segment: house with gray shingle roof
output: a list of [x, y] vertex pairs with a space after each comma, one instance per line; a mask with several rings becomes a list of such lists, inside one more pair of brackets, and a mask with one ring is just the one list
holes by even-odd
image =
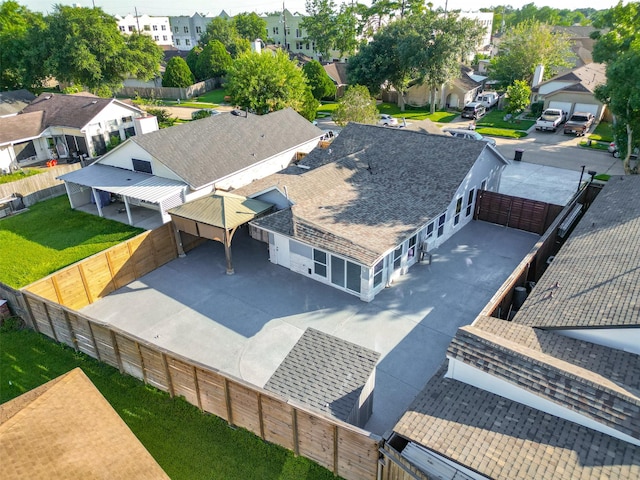
[[0, 91], [0, 117], [3, 117], [15, 115], [21, 111], [32, 101], [36, 98], [32, 93], [25, 89], [19, 89], [21, 90], [5, 91]]
[[592, 113], [599, 120], [604, 115], [605, 107], [595, 96], [596, 87], [606, 82], [606, 65], [598, 63], [588, 63], [588, 64], [577, 67], [568, 72], [558, 75], [532, 88], [532, 102], [544, 101], [544, 108], [559, 108], [571, 115], [575, 112], [585, 112]]
[[395, 427], [395, 445], [401, 450], [410, 444], [404, 459], [427, 470], [426, 460], [447, 462], [468, 473], [496, 479], [581, 478], [610, 478], [631, 479], [640, 478], [640, 252], [640, 214], [636, 206], [640, 198], [640, 177], [626, 176], [610, 179], [511, 321], [479, 316], [472, 325], [460, 328], [449, 346], [444, 367], [430, 381]]
[[261, 116], [243, 112], [221, 114], [132, 137], [103, 156], [95, 164], [59, 177], [65, 182], [72, 207], [77, 208], [93, 202], [101, 207], [100, 192], [108, 193], [119, 195], [125, 205], [129, 223], [133, 222], [128, 206], [145, 207], [158, 210], [164, 222], [170, 221], [168, 210], [189, 201], [206, 196], [216, 191], [228, 191], [282, 170], [301, 154], [306, 154], [318, 144], [323, 132], [292, 109], [285, 109]]
[[49, 93], [43, 93], [28, 104], [15, 116], [0, 117], [0, 170], [51, 159], [66, 160], [77, 159], [81, 156], [90, 157], [103, 154], [106, 150], [106, 143], [113, 138], [124, 140], [128, 137], [158, 129], [157, 120], [136, 107], [112, 98], [106, 99], [90, 95], [68, 95]]
[[478, 189], [497, 190], [503, 167], [509, 162], [487, 143], [413, 131], [352, 123], [348, 125], [327, 149], [316, 149], [297, 164], [281, 172], [253, 183], [235, 192], [274, 204], [280, 211], [251, 222], [253, 237], [269, 241], [270, 261], [369, 301], [422, 257], [426, 256], [472, 219]]
[[[476, 94], [482, 91], [483, 84], [476, 80], [474, 76], [473, 70], [461, 64], [460, 69], [460, 75], [445, 84], [442, 90], [436, 93], [436, 101], [439, 108], [454, 108], [461, 109], [468, 103], [474, 100]], [[420, 82], [414, 82], [407, 90], [405, 97], [405, 102], [410, 105], [422, 106], [430, 102], [430, 88], [426, 83]]]

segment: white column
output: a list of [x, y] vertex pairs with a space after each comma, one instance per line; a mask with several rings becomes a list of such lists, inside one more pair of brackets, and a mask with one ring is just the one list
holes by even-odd
[[133, 221], [129, 204], [128, 197], [123, 195], [123, 199], [127, 215], [128, 219], [128, 223], [132, 226], [133, 226]]
[[64, 183], [66, 192], [72, 209], [75, 209], [74, 201], [73, 201], [71, 193], [67, 182], [65, 181]]
[[92, 192], [98, 211], [100, 217], [104, 217], [103, 216], [100, 199], [96, 189], [92, 187]]

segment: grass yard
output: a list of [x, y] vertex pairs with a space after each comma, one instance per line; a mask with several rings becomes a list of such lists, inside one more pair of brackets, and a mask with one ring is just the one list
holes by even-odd
[[204, 103], [219, 104], [224, 103], [224, 98], [227, 94], [224, 88], [220, 88], [208, 92], [203, 95], [193, 98], [198, 102]]
[[0, 175], [0, 184], [4, 184], [9, 183], [16, 181], [35, 175], [39, 174], [44, 171], [40, 169], [23, 169], [13, 173]]
[[71, 209], [66, 195], [35, 204], [27, 212], [0, 220], [0, 243], [2, 250], [0, 257], [0, 281], [15, 288], [20, 288], [75, 262], [117, 244], [144, 231], [118, 222]]
[[528, 135], [526, 131], [498, 128], [479, 126], [477, 126], [475, 130], [482, 135], [487, 136], [495, 136], [507, 138], [522, 138]]
[[589, 145], [589, 141], [584, 140], [579, 143], [580, 147], [593, 149], [598, 150], [606, 151], [608, 149], [609, 143], [600, 142], [592, 140]]
[[587, 137], [591, 140], [606, 142], [607, 144], [614, 141], [612, 127], [611, 123], [607, 122], [600, 122], [596, 127], [593, 132]]
[[404, 113], [396, 104], [384, 103], [378, 104], [378, 110], [382, 113], [388, 114], [398, 118], [405, 118], [408, 120], [423, 120], [428, 119], [434, 122], [443, 123], [448, 123], [454, 120], [459, 115], [457, 112], [447, 111], [436, 111], [431, 115], [429, 107], [416, 107], [406, 106]]
[[182, 399], [172, 399], [165, 393], [148, 386], [132, 377], [122, 375], [115, 369], [29, 330], [19, 330], [3, 327], [0, 332], [0, 404], [7, 401], [77, 367], [81, 368], [164, 470], [173, 480], [216, 479], [330, 480], [336, 478], [331, 472], [308, 460], [278, 446], [266, 443], [246, 430], [229, 428], [226, 422], [212, 415], [205, 414]]
[[492, 110], [476, 122], [477, 127], [486, 127], [507, 130], [520, 130], [525, 131], [535, 124], [535, 120], [518, 120], [506, 121], [504, 120], [505, 112], [500, 110]]

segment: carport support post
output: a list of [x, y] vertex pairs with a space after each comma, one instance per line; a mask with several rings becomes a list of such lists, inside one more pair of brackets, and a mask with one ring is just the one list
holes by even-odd
[[232, 262], [231, 246], [231, 242], [234, 234], [237, 228], [236, 227], [230, 231], [227, 229], [225, 229], [225, 236], [224, 240], [225, 254], [227, 266], [227, 270], [226, 271], [227, 275], [231, 275], [235, 274]]
[[128, 198], [127, 196], [123, 196], [123, 199], [127, 215], [128, 219], [129, 225], [133, 226], [133, 222], [131, 212], [129, 203]]
[[177, 227], [175, 223], [176, 222], [172, 222], [173, 226], [174, 234], [176, 242], [177, 252], [179, 257], [182, 258], [186, 257], [183, 246], [180, 231]]
[[96, 189], [92, 187], [92, 194], [96, 203], [97, 209], [100, 217], [104, 217], [103, 216], [101, 205], [101, 202], [98, 194]]

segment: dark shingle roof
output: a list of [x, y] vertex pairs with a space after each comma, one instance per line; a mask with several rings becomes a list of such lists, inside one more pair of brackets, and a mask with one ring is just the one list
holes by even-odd
[[47, 127], [43, 127], [43, 112], [34, 112], [30, 113], [16, 115], [5, 117], [0, 117], [0, 145], [31, 138], [37, 137]]
[[239, 116], [231, 114], [222, 114], [156, 131], [129, 139], [139, 145], [195, 189], [205, 186], [266, 159], [306, 143], [322, 136], [323, 132], [291, 109], [286, 109], [261, 116], [243, 113]]
[[345, 421], [358, 403], [360, 392], [373, 372], [381, 354], [309, 327], [279, 366], [266, 384], [265, 389], [295, 400]]
[[565, 337], [556, 333], [537, 330], [497, 319], [485, 318], [471, 326], [460, 328], [448, 348], [447, 355], [493, 376], [617, 430], [640, 440], [640, 356]]
[[455, 380], [444, 378], [444, 368], [429, 381], [394, 429], [398, 434], [490, 478], [507, 480], [516, 479], [535, 479], [618, 478], [631, 479], [640, 477], [640, 448], [618, 439]]
[[542, 85], [552, 82], [571, 82], [569, 85], [558, 90], [546, 95], [549, 96], [553, 93], [568, 91], [573, 92], [579, 92], [594, 93], [597, 86], [606, 83], [606, 65], [599, 63], [588, 63], [588, 64], [578, 67], [566, 73], [554, 77], [540, 84], [536, 88], [537, 92]]
[[640, 176], [611, 177], [588, 210], [516, 315], [513, 321], [524, 325], [546, 328], [640, 327], [640, 220]]
[[[293, 203], [292, 216], [294, 236], [311, 245], [335, 251], [366, 265], [372, 265], [378, 258], [447, 208], [459, 186], [479, 156], [484, 153], [502, 158], [483, 142], [420, 133], [406, 130], [350, 123], [326, 150], [316, 149], [301, 161], [300, 165], [309, 169], [293, 167], [239, 189], [237, 193], [247, 196], [275, 187], [287, 192]], [[280, 221], [270, 227], [270, 216], [260, 220], [260, 226], [268, 230], [280, 228]]]
[[347, 75], [347, 64], [343, 62], [331, 62], [333, 63], [324, 64], [323, 67], [325, 71], [334, 82], [339, 86], [348, 84]]
[[[43, 127], [56, 126], [63, 126], [77, 128], [83, 128], [95, 117], [110, 104], [115, 103], [125, 107], [123, 103], [111, 98], [107, 99], [94, 96], [78, 95], [68, 95], [49, 93], [43, 93], [28, 105], [23, 111], [25, 113], [40, 111], [44, 112], [43, 123]], [[127, 104], [127, 108], [143, 113], [137, 108]]]
[[16, 114], [21, 111], [32, 101], [36, 98], [32, 93], [24, 89], [9, 91], [0, 91], [0, 117], [8, 115]]

